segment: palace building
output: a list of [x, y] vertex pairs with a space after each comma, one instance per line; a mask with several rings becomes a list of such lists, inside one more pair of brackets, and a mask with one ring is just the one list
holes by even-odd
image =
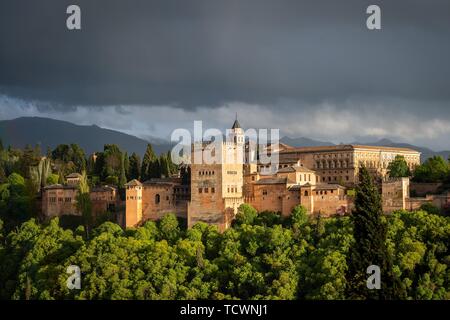
[[[358, 173], [360, 166], [364, 165], [377, 178], [382, 192], [383, 210], [388, 213], [398, 209], [417, 208], [423, 201], [445, 203], [448, 198], [410, 199], [408, 178], [400, 179], [388, 179], [388, 165], [398, 155], [403, 156], [411, 170], [420, 164], [420, 153], [413, 149], [356, 145], [343, 145], [295, 148], [281, 143], [277, 145], [270, 145], [265, 149], [268, 155], [277, 155], [279, 160], [275, 164], [265, 165], [255, 160], [256, 156], [250, 147], [251, 141], [246, 141], [244, 131], [236, 119], [228, 133], [227, 139], [218, 145], [201, 142], [195, 142], [191, 147], [192, 160], [189, 165], [181, 165], [178, 176], [144, 181], [132, 180], [125, 185], [125, 199], [120, 200], [116, 189], [108, 186], [93, 189], [90, 194], [95, 212], [101, 212], [125, 206], [120, 223], [125, 227], [137, 226], [148, 220], [156, 220], [169, 213], [173, 213], [186, 220], [189, 228], [199, 221], [218, 226], [221, 231], [229, 227], [241, 204], [248, 203], [260, 212], [267, 211], [278, 212], [284, 216], [288, 216], [296, 205], [303, 205], [310, 214], [327, 216], [348, 214], [353, 206], [354, 194], [352, 190], [358, 182]], [[67, 177], [67, 184], [49, 186], [43, 189], [42, 206], [44, 216], [51, 217], [65, 214], [80, 215], [75, 206], [80, 175], [72, 174]], [[212, 156], [215, 161], [204, 161], [205, 154]], [[194, 160], [199, 154], [202, 161]]]
[[[295, 206], [300, 204], [306, 207], [310, 214], [333, 215], [343, 215], [349, 213], [353, 205], [353, 196], [347, 192], [358, 182], [358, 168], [364, 164], [380, 182], [387, 181], [387, 169], [390, 162], [398, 155], [403, 156], [411, 169], [420, 164], [420, 153], [412, 149], [355, 145], [345, 145], [295, 148], [280, 143], [277, 148], [269, 146], [268, 154], [278, 153], [278, 163], [274, 165], [264, 165], [250, 161], [255, 155], [241, 154], [249, 150], [249, 142], [245, 140], [244, 131], [236, 118], [229, 133], [228, 139], [220, 145], [220, 161], [209, 164], [192, 162], [180, 177], [160, 180], [151, 180], [146, 182], [132, 181], [126, 186], [126, 227], [134, 226], [148, 219], [157, 219], [170, 212], [187, 219], [188, 228], [200, 221], [216, 225], [222, 230], [228, 228], [240, 205], [244, 203], [250, 204], [260, 211], [268, 210], [288, 215]], [[208, 143], [194, 143], [192, 147], [193, 152], [212, 152]], [[401, 190], [403, 198], [406, 197], [404, 184], [395, 183], [388, 185], [392, 192]], [[387, 209], [398, 208], [399, 200], [385, 201]], [[244, 159], [245, 161], [229, 161], [229, 159]]]
[[[66, 184], [57, 184], [44, 187], [42, 193], [42, 212], [45, 218], [60, 217], [64, 215], [70, 215], [81, 216], [81, 212], [77, 208], [76, 203], [76, 199], [78, 195], [78, 189], [81, 175], [77, 174], [71, 174], [66, 177]], [[95, 187], [90, 190], [90, 196], [94, 218], [100, 214], [108, 212], [114, 212], [120, 204], [117, 188], [105, 185], [107, 186]]]

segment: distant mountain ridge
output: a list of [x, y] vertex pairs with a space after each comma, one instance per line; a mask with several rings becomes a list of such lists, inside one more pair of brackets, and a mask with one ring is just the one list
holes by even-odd
[[380, 140], [375, 142], [369, 143], [359, 143], [357, 142], [352, 144], [360, 144], [376, 146], [398, 147], [403, 148], [408, 148], [416, 150], [420, 152], [421, 152], [421, 160], [422, 162], [431, 157], [436, 156], [442, 156], [445, 160], [449, 159], [450, 155], [450, 150], [444, 151], [435, 151], [425, 147], [416, 146], [411, 144], [405, 143], [400, 143], [394, 142], [388, 139], [382, 139]]
[[117, 144], [122, 150], [126, 151], [130, 154], [135, 152], [141, 156], [144, 154], [148, 143], [151, 143], [156, 153], [166, 152], [172, 148], [169, 142], [165, 143], [158, 139], [148, 141], [120, 132], [108, 129], [101, 128], [96, 125], [87, 126], [79, 125], [64, 121], [38, 117], [22, 117], [11, 120], [4, 120], [0, 121], [0, 137], [5, 147], [9, 145], [19, 148], [22, 148], [29, 144], [33, 146], [39, 144], [44, 154], [49, 146], [52, 150], [59, 144], [68, 144], [75, 143], [79, 145], [83, 148], [87, 155], [97, 152], [102, 151], [105, 144]]
[[[0, 138], [2, 139], [4, 146], [10, 145], [14, 147], [22, 148], [29, 144], [33, 146], [39, 144], [44, 154], [49, 146], [52, 150], [59, 144], [68, 144], [75, 143], [80, 145], [88, 155], [94, 152], [102, 151], [105, 144], [117, 144], [121, 149], [127, 151], [130, 155], [133, 151], [142, 156], [146, 149], [147, 143], [151, 143], [156, 153], [166, 152], [171, 149], [173, 145], [169, 142], [164, 140], [151, 137], [149, 141], [127, 134], [113, 130], [101, 128], [96, 125], [86, 126], [74, 124], [70, 122], [38, 117], [23, 117], [10, 120], [4, 120], [0, 121]], [[395, 147], [401, 147], [414, 149], [422, 153], [422, 161], [436, 155], [442, 156], [445, 160], [450, 157], [450, 151], [441, 151], [437, 152], [425, 147], [416, 146], [411, 144], [394, 142], [388, 139], [383, 139], [373, 142], [353, 142], [349, 144]], [[335, 145], [335, 143], [311, 139], [304, 137], [294, 138], [285, 136], [279, 140], [281, 142], [294, 147], [305, 147]]]
[[305, 137], [293, 138], [285, 136], [286, 137], [281, 138], [280, 141], [281, 142], [290, 146], [297, 147], [303, 147], [322, 146], [327, 146], [334, 145], [333, 143], [310, 139]]

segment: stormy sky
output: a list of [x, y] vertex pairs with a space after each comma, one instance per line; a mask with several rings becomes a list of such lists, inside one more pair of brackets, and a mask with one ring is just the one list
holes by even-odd
[[[95, 124], [144, 137], [154, 136], [168, 138], [174, 128], [192, 128], [192, 120], [203, 120], [206, 127], [226, 128], [232, 123], [236, 111], [243, 126], [257, 128], [279, 128], [282, 134], [294, 137], [304, 136], [336, 143], [385, 138], [427, 146], [436, 149], [450, 149], [450, 0], [347, 1], [253, 0], [163, 0], [159, 1], [145, 0], [59, 0], [49, 1], [1, 0], [0, 5], [0, 119], [9, 119], [21, 116], [45, 116], [81, 124]], [[366, 28], [366, 8], [371, 4], [380, 5], [382, 12], [382, 30], [371, 31]], [[66, 27], [66, 7], [77, 3], [81, 8], [81, 31], [69, 31]]]

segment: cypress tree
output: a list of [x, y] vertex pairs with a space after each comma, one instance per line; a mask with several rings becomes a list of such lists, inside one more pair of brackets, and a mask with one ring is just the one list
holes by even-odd
[[[353, 231], [354, 242], [349, 251], [347, 258], [347, 262], [348, 268], [346, 276], [347, 280], [347, 294], [349, 299], [399, 299], [403, 297], [403, 291], [398, 279], [393, 275], [392, 264], [386, 245], [387, 227], [382, 218], [382, 209], [381, 198], [378, 189], [369, 173], [365, 167], [360, 167], [359, 184], [356, 189], [355, 208], [352, 213]], [[380, 267], [381, 285], [381, 289], [367, 289], [367, 280], [371, 274], [367, 274], [367, 268], [372, 265], [376, 265]]]
[[124, 167], [126, 179], [124, 180], [127, 180], [129, 178], [130, 174], [130, 168], [129, 157], [127, 152], [125, 152], [124, 159]]
[[139, 156], [135, 153], [134, 153], [130, 156], [129, 163], [130, 168], [129, 171], [129, 180], [138, 179], [139, 181], [141, 174], [141, 167], [140, 160]]
[[119, 188], [123, 188], [124, 186], [127, 182], [125, 170], [125, 155], [122, 155], [121, 160], [120, 172], [119, 183]]
[[175, 174], [177, 171], [177, 165], [173, 163], [172, 158], [171, 151], [169, 150], [166, 157], [168, 164], [170, 174]]
[[151, 144], [148, 144], [147, 147], [142, 163], [141, 174], [143, 182], [144, 181], [152, 177], [152, 170], [153, 172], [155, 167], [154, 163], [158, 160], [155, 153], [154, 152]]

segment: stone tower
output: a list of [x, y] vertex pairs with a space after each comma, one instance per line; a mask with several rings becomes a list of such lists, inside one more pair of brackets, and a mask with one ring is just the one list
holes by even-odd
[[[217, 225], [221, 228], [226, 228], [229, 220], [227, 216], [236, 214], [238, 206], [243, 203], [243, 186], [244, 182], [243, 175], [243, 158], [245, 141], [244, 132], [236, 118], [232, 127], [228, 132], [226, 139], [220, 146], [220, 159], [215, 163], [209, 164], [203, 163], [199, 164], [191, 163], [191, 200], [188, 206], [188, 227], [192, 226], [199, 221]], [[202, 150], [207, 150], [208, 146], [202, 146]]]
[[142, 190], [143, 186], [142, 183], [135, 179], [125, 185], [126, 189], [126, 203], [125, 226], [128, 227], [133, 227], [137, 225], [142, 219]]

